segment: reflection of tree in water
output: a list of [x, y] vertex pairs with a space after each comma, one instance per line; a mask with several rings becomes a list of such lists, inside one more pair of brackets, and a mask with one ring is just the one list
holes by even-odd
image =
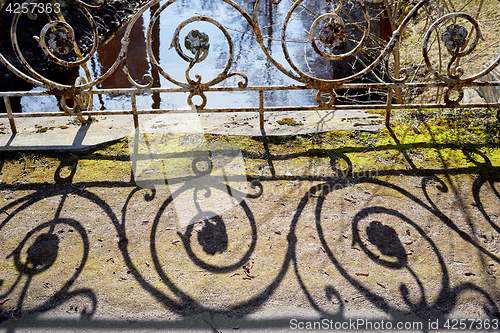
[[208, 254], [214, 255], [217, 252], [222, 253], [227, 250], [228, 244], [228, 236], [226, 230], [225, 224], [220, 216], [216, 215], [216, 216], [203, 220], [204, 225], [198, 233], [198, 243], [202, 246], [204, 251]]

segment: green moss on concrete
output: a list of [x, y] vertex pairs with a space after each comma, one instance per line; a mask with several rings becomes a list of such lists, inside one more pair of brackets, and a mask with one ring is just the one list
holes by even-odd
[[[228, 143], [240, 148], [250, 169], [257, 168], [270, 160], [288, 160], [291, 167], [296, 167], [305, 162], [310, 163], [314, 158], [333, 159], [337, 156], [346, 156], [352, 164], [354, 172], [374, 169], [379, 170], [407, 170], [414, 167], [428, 169], [445, 168], [449, 169], [473, 167], [486, 170], [489, 165], [498, 166], [500, 162], [500, 126], [495, 117], [495, 111], [485, 110], [480, 111], [460, 110], [445, 111], [427, 110], [402, 110], [394, 112], [391, 130], [384, 129], [376, 133], [356, 131], [332, 131], [324, 133], [265, 138], [222, 135], [206, 135], [200, 137], [200, 142], [206, 140], [209, 146], [220, 143]], [[113, 143], [97, 147], [90, 151], [79, 153], [42, 154], [38, 153], [11, 153], [3, 155], [2, 182], [7, 185], [13, 185], [26, 178], [33, 183], [53, 182], [55, 171], [60, 163], [68, 165], [66, 172], [76, 166], [74, 181], [129, 181], [131, 172], [129, 139], [125, 138]], [[169, 154], [184, 148], [185, 135], [159, 134], [146, 137], [155, 149], [154, 154]], [[186, 160], [169, 161], [167, 167], [173, 170], [185, 168]]]

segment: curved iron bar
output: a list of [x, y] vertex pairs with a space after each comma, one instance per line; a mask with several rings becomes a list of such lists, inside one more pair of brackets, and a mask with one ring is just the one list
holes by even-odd
[[[71, 26], [65, 22], [59, 20], [50, 22], [43, 27], [40, 37], [35, 37], [46, 56], [54, 62], [65, 67], [77, 67], [87, 62], [94, 55], [97, 50], [99, 42], [98, 37], [98, 30], [96, 22], [86, 7], [80, 0], [75, 2], [75, 7], [81, 11], [91, 25], [95, 40], [89, 53], [84, 57], [74, 62], [65, 61], [56, 57], [48, 48], [45, 41], [46, 32], [53, 27], [60, 26], [67, 31], [70, 35], [74, 45], [76, 45], [74, 38], [74, 32]], [[13, 71], [17, 75], [31, 83], [48, 89], [67, 90], [74, 90], [75, 86], [63, 85], [48, 79], [41, 75], [31, 67], [24, 57], [17, 41], [17, 27], [21, 12], [14, 15], [13, 21], [11, 25], [11, 38], [15, 54], [22, 64], [25, 69], [37, 80], [33, 80], [23, 73], [19, 71]], [[90, 82], [81, 86], [79, 90], [88, 90], [98, 83]], [[13, 65], [3, 63], [12, 71]], [[30, 4], [38, 0], [29, 0], [24, 3]]]
[[152, 87], [154, 82], [153, 77], [150, 73], [147, 73], [143, 75], [143, 80], [144, 80], [148, 82], [146, 84], [142, 84], [138, 83], [135, 79], [133, 79], [128, 68], [126, 61], [125, 61], [123, 65], [123, 69], [122, 69], [128, 80], [132, 85], [139, 89], [143, 89], [150, 88]]
[[[289, 58], [285, 40], [286, 34], [286, 22], [290, 17], [293, 11], [302, 1], [297, 1], [288, 12], [282, 32], [281, 39], [285, 56], [292, 67], [299, 75], [298, 77], [292, 72], [286, 69], [276, 60], [270, 54], [263, 42], [263, 37], [260, 31], [257, 16], [257, 11], [260, 0], [257, 0], [254, 9], [254, 16], [256, 39], [268, 59], [272, 62], [274, 66], [286, 75], [295, 80], [317, 88], [329, 88], [338, 85], [350, 82], [367, 74], [377, 67], [393, 50], [400, 38], [404, 30], [410, 21], [423, 6], [427, 4], [428, 0], [423, 0], [416, 4], [393, 33], [392, 37], [380, 54], [372, 63], [363, 70], [348, 77], [337, 79], [327, 80], [315, 78], [306, 74], [301, 72], [293, 63]], [[362, 47], [368, 35], [366, 33], [362, 40], [358, 45]], [[369, 30], [369, 17], [365, 9], [364, 12]], [[365, 8], [363, 2], [357, 1], [361, 8]], [[357, 52], [353, 52], [350, 56], [355, 54]], [[367, 28], [365, 25], [365, 33]]]
[[[150, 64], [162, 76], [180, 88], [176, 90], [189, 93], [187, 101], [193, 110], [199, 111], [206, 110], [207, 99], [205, 95], [206, 91], [273, 90], [265, 88], [248, 86], [248, 76], [239, 72], [231, 72], [234, 61], [234, 44], [227, 28], [215, 18], [198, 14], [181, 22], [175, 30], [171, 44], [181, 58], [187, 62], [184, 82], [173, 78], [160, 64], [152, 48], [153, 26], [159, 23], [160, 15], [178, 0], [168, 0], [161, 5], [164, 0], [154, 0], [140, 7], [127, 23], [118, 54], [112, 65], [97, 77], [92, 77], [86, 69], [87, 78], [71, 84], [63, 84], [52, 81], [34, 70], [23, 56], [17, 38], [18, 25], [21, 14], [15, 14], [10, 31], [14, 51], [25, 71], [17, 68], [1, 53], [0, 60], [10, 71], [29, 83], [49, 90], [48, 94], [55, 94], [63, 96], [61, 105], [66, 114], [76, 114], [82, 122], [81, 113], [87, 112], [92, 103], [88, 98], [94, 94], [104, 94], [97, 86], [112, 75], [121, 66], [132, 88], [119, 93], [125, 94], [146, 93], [157, 93], [169, 90], [162, 88], [152, 88], [155, 80], [150, 72], [143, 75], [144, 84], [133, 79], [126, 61], [132, 30], [140, 18], [149, 10], [154, 9], [147, 30], [146, 46]], [[287, 64], [281, 64], [271, 51], [270, 44], [264, 42], [270, 37], [263, 35], [258, 16], [262, 0], [256, 0], [253, 6], [253, 13], [248, 13], [243, 7], [231, 0], [220, 0], [242, 16], [251, 30], [265, 57], [277, 70], [293, 80], [304, 84], [300, 89], [316, 89], [316, 108], [325, 109], [335, 107], [335, 90], [344, 89], [352, 82], [370, 73], [381, 64], [385, 67], [389, 82], [381, 82], [375, 85], [360, 84], [359, 88], [377, 89], [412, 88], [416, 85], [428, 87], [446, 87], [443, 107], [458, 106], [462, 99], [461, 88], [456, 88], [458, 84], [462, 87], [488, 74], [500, 64], [500, 54], [480, 72], [466, 78], [462, 78], [464, 71], [461, 67], [453, 68], [453, 64], [461, 58], [473, 52], [482, 37], [477, 19], [465, 13], [452, 13], [442, 16], [431, 25], [425, 35], [423, 45], [423, 56], [428, 68], [439, 80], [434, 83], [409, 83], [409, 72], [405, 67], [399, 71], [404, 77], [394, 78], [389, 71], [390, 57], [408, 24], [430, 0], [420, 0], [401, 21], [385, 46], [376, 57], [362, 69], [351, 75], [335, 79], [323, 79], [304, 73], [292, 59], [288, 50], [287, 29], [292, 17], [300, 6], [304, 6], [304, 0], [294, 1], [286, 13], [279, 41]], [[90, 50], [84, 55], [79, 53], [73, 27], [60, 16], [53, 20], [49, 17], [49, 21], [42, 29], [39, 36], [35, 37], [44, 55], [53, 62], [65, 67], [86, 66], [86, 62], [96, 53], [100, 40], [97, 31], [97, 25], [90, 11], [99, 9], [106, 5], [94, 6], [78, 0], [69, 3], [84, 15], [90, 26], [94, 38]], [[305, 40], [320, 57], [327, 60], [338, 61], [353, 57], [365, 47], [370, 35], [370, 16], [364, 2], [360, 0], [353, 1], [356, 9], [360, 8], [364, 23], [355, 25], [362, 32], [362, 36], [356, 39], [354, 46], [350, 51], [342, 54], [330, 54], [326, 48], [334, 49], [344, 38], [344, 24], [343, 19], [339, 16], [343, 1], [325, 0], [329, 9], [325, 15], [318, 13], [310, 26]], [[194, 56], [188, 56], [179, 41], [180, 31], [193, 22], [206, 22], [215, 26], [225, 37], [229, 49], [227, 63], [218, 75], [204, 82], [198, 73], [192, 79], [190, 73], [197, 64], [203, 62], [209, 54], [208, 34], [204, 39], [204, 47], [186, 48], [192, 52]], [[460, 44], [451, 52], [452, 58], [447, 67], [447, 75], [440, 73], [432, 67], [429, 57], [429, 40], [432, 33], [449, 20], [459, 18], [467, 21], [474, 27], [475, 34], [471, 43], [465, 51], [459, 51], [464, 45]], [[64, 34], [66, 46], [51, 47], [47, 40], [47, 34], [56, 31]], [[242, 78], [235, 87], [212, 87], [233, 76], [238, 76]], [[71, 43], [77, 56], [75, 61], [62, 60], [56, 53], [63, 54], [71, 52]], [[202, 103], [197, 105], [193, 102], [193, 96], [201, 96]], [[326, 102], [320, 96], [326, 92], [333, 98]], [[281, 0], [272, 0], [270, 6], [283, 5]], [[459, 93], [458, 99], [451, 98], [449, 94], [455, 91]], [[71, 107], [64, 103], [71, 98], [75, 105]], [[388, 102], [387, 109], [396, 108], [402, 105], [393, 105]], [[261, 103], [259, 112], [270, 110]], [[38, 0], [27, 0], [25, 4], [33, 4]], [[28, 13], [29, 19], [35, 19], [36, 15]], [[300, 86], [293, 85], [285, 88], [296, 89]], [[318, 40], [322, 42], [325, 48], [321, 50]], [[4, 94], [7, 106], [9, 96]], [[315, 36], [320, 26], [319, 38]], [[313, 106], [301, 108], [309, 110]], [[376, 1], [366, 1], [370, 3], [379, 3]], [[159, 113], [163, 110], [152, 110]], [[141, 113], [135, 110], [134, 114]]]
[[[363, 70], [344, 78], [328, 80], [316, 78], [301, 71], [290, 57], [286, 39], [286, 32], [291, 15], [305, 0], [299, 0], [293, 3], [286, 15], [281, 33], [281, 43], [285, 58], [294, 71], [288, 70], [272, 56], [264, 42], [257, 15], [260, 0], [255, 1], [253, 18], [239, 5], [231, 0], [220, 0], [235, 9], [243, 16], [253, 31], [255, 38], [268, 60], [280, 71], [292, 79], [309, 85], [314, 88], [332, 88], [336, 85], [350, 82], [369, 73], [384, 60], [387, 60], [409, 22], [429, 0], [422, 0], [414, 6], [395, 31], [386, 46], [375, 60]], [[162, 0], [155, 0], [141, 7], [132, 17], [126, 27], [119, 54], [111, 67], [101, 76], [78, 86], [61, 84], [43, 77], [28, 64], [21, 51], [17, 39], [17, 28], [20, 15], [15, 13], [10, 32], [15, 53], [29, 74], [28, 75], [17, 69], [0, 53], [0, 61], [14, 73], [23, 79], [35, 85], [52, 90], [89, 90], [106, 79], [123, 63], [126, 76], [132, 85], [140, 89], [152, 87], [152, 79], [148, 73], [144, 77], [148, 84], [140, 84], [132, 79], [125, 62], [132, 29], [138, 20], [146, 11], [159, 4]], [[182, 50], [178, 41], [180, 31], [190, 23], [201, 21], [208, 22], [216, 26], [226, 37], [229, 47], [229, 59], [224, 69], [218, 76], [207, 82], [201, 84], [201, 78], [194, 80], [188, 78], [187, 82], [182, 82], [173, 78], [161, 67], [152, 51], [152, 31], [162, 12], [178, 0], [168, 0], [153, 15], [147, 30], [147, 52], [153, 66], [169, 81], [182, 88], [189, 89], [196, 85], [201, 89], [205, 89], [237, 74], [229, 73], [233, 62], [234, 46], [231, 37], [225, 27], [215, 19], [201, 15], [195, 16], [183, 21], [175, 31], [171, 46], [175, 48], [180, 57], [190, 63], [187, 72], [194, 66], [193, 58], [186, 55]], [[74, 44], [74, 31], [68, 23], [56, 20], [46, 24], [36, 39], [45, 55], [54, 62], [65, 67], [77, 67], [88, 61], [95, 53], [99, 45], [96, 23], [89, 11], [101, 8], [105, 5], [93, 6], [78, 0], [71, 4], [82, 12], [90, 24], [95, 38], [91, 50], [83, 57], [75, 61], [68, 61], [58, 58], [46, 43], [45, 37], [48, 31], [57, 28], [67, 31], [68, 39]], [[447, 77], [437, 72], [430, 63], [428, 52], [429, 35], [441, 24], [450, 19], [460, 17], [465, 18], [474, 26], [476, 33], [471, 45], [465, 52], [458, 52], [447, 67], [450, 67], [457, 57], [462, 57], [472, 52], [482, 36], [476, 19], [465, 13], [452, 13], [443, 16], [431, 25], [426, 34], [423, 44], [423, 56], [430, 71], [445, 82], [455, 82], [462, 75], [460, 66], [455, 75], [449, 69]], [[370, 17], [363, 2], [359, 0], [355, 2], [362, 9], [365, 20], [363, 36], [354, 49], [344, 54], [336, 55], [327, 54], [318, 47], [313, 34], [320, 22], [329, 19], [340, 19], [337, 14], [341, 7], [342, 1], [335, 5], [330, 1], [333, 12], [321, 15], [315, 19], [310, 28], [308, 39], [312, 47], [321, 57], [332, 60], [342, 60], [353, 56], [361, 50], [368, 40], [370, 25]], [[500, 55], [489, 66], [476, 75], [459, 81], [471, 82], [487, 74], [500, 63]], [[394, 82], [403, 82], [407, 80], [407, 71], [403, 70], [404, 78], [396, 79], [388, 73], [390, 79]], [[201, 62], [208, 56], [208, 49], [199, 55], [195, 63]], [[26, 4], [34, 3], [38, 0], [27, 0]], [[247, 78], [243, 86], [239, 84], [240, 88], [246, 87]], [[273, 1], [274, 6], [282, 1]], [[36, 17], [30, 13], [30, 19]]]
[[391, 73], [389, 67], [390, 54], [388, 54], [386, 59], [385, 62], [385, 71], [390, 80], [396, 83], [403, 83], [407, 81], [410, 77], [410, 74], [407, 68], [401, 68], [399, 73], [403, 75], [403, 77], [397, 78], [394, 77]]
[[[473, 52], [477, 45], [480, 39], [484, 39], [481, 33], [479, 25], [475, 18], [465, 13], [451, 13], [441, 17], [432, 24], [426, 32], [422, 46], [424, 59], [427, 67], [436, 77], [445, 82], [455, 82], [459, 81], [462, 83], [466, 83], [471, 82], [491, 72], [500, 62], [500, 55], [497, 56], [496, 60], [481, 72], [465, 79], [460, 79], [464, 72], [463, 68], [459, 67], [455, 69], [456, 73], [452, 73], [451, 66], [457, 59]], [[476, 32], [474, 39], [472, 43], [467, 50], [460, 52], [458, 44], [453, 53], [452, 58], [448, 64], [447, 69], [448, 78], [440, 73], [432, 66], [428, 53], [428, 45], [431, 34], [440, 25], [451, 19], [460, 17], [464, 18], [472, 24]]]

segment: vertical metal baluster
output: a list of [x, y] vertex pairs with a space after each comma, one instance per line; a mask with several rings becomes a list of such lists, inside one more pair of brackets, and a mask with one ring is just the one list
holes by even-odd
[[136, 94], [137, 93], [133, 92], [131, 94], [131, 100], [133, 116], [134, 124], [134, 128], [137, 129], [139, 128], [138, 114], [137, 111]]
[[387, 99], [386, 109], [385, 122], [385, 126], [389, 128], [390, 126], [390, 118], [392, 106], [392, 100], [393, 90], [391, 86], [388, 90]]
[[264, 124], [264, 100], [263, 91], [261, 88], [259, 91], [259, 113], [260, 125], [260, 129], [263, 135], [265, 133]]
[[17, 135], [17, 131], [15, 123], [13, 114], [12, 113], [11, 103], [10, 102], [9, 97], [5, 96], [4, 95], [4, 100], [8, 117], [12, 133]]

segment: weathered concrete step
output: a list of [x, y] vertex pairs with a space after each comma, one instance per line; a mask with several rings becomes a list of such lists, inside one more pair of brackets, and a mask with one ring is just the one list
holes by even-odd
[[[26, 118], [16, 119], [17, 135], [12, 135], [10, 130], [9, 121], [5, 119], [0, 120], [0, 151], [55, 150], [81, 150], [129, 136], [135, 133], [132, 115], [116, 115], [114, 116], [99, 116], [91, 123], [87, 125], [82, 125], [75, 119], [71, 117]], [[258, 136], [262, 135], [259, 125], [259, 116], [253, 113], [243, 112], [226, 113], [199, 114], [191, 113], [172, 113], [157, 115], [139, 115], [140, 133], [196, 133]], [[302, 111], [266, 113], [265, 126], [265, 134], [270, 136], [302, 134], [335, 130], [353, 130], [378, 131], [383, 125], [383, 120], [380, 115], [370, 114], [358, 110], [338, 111]]]

